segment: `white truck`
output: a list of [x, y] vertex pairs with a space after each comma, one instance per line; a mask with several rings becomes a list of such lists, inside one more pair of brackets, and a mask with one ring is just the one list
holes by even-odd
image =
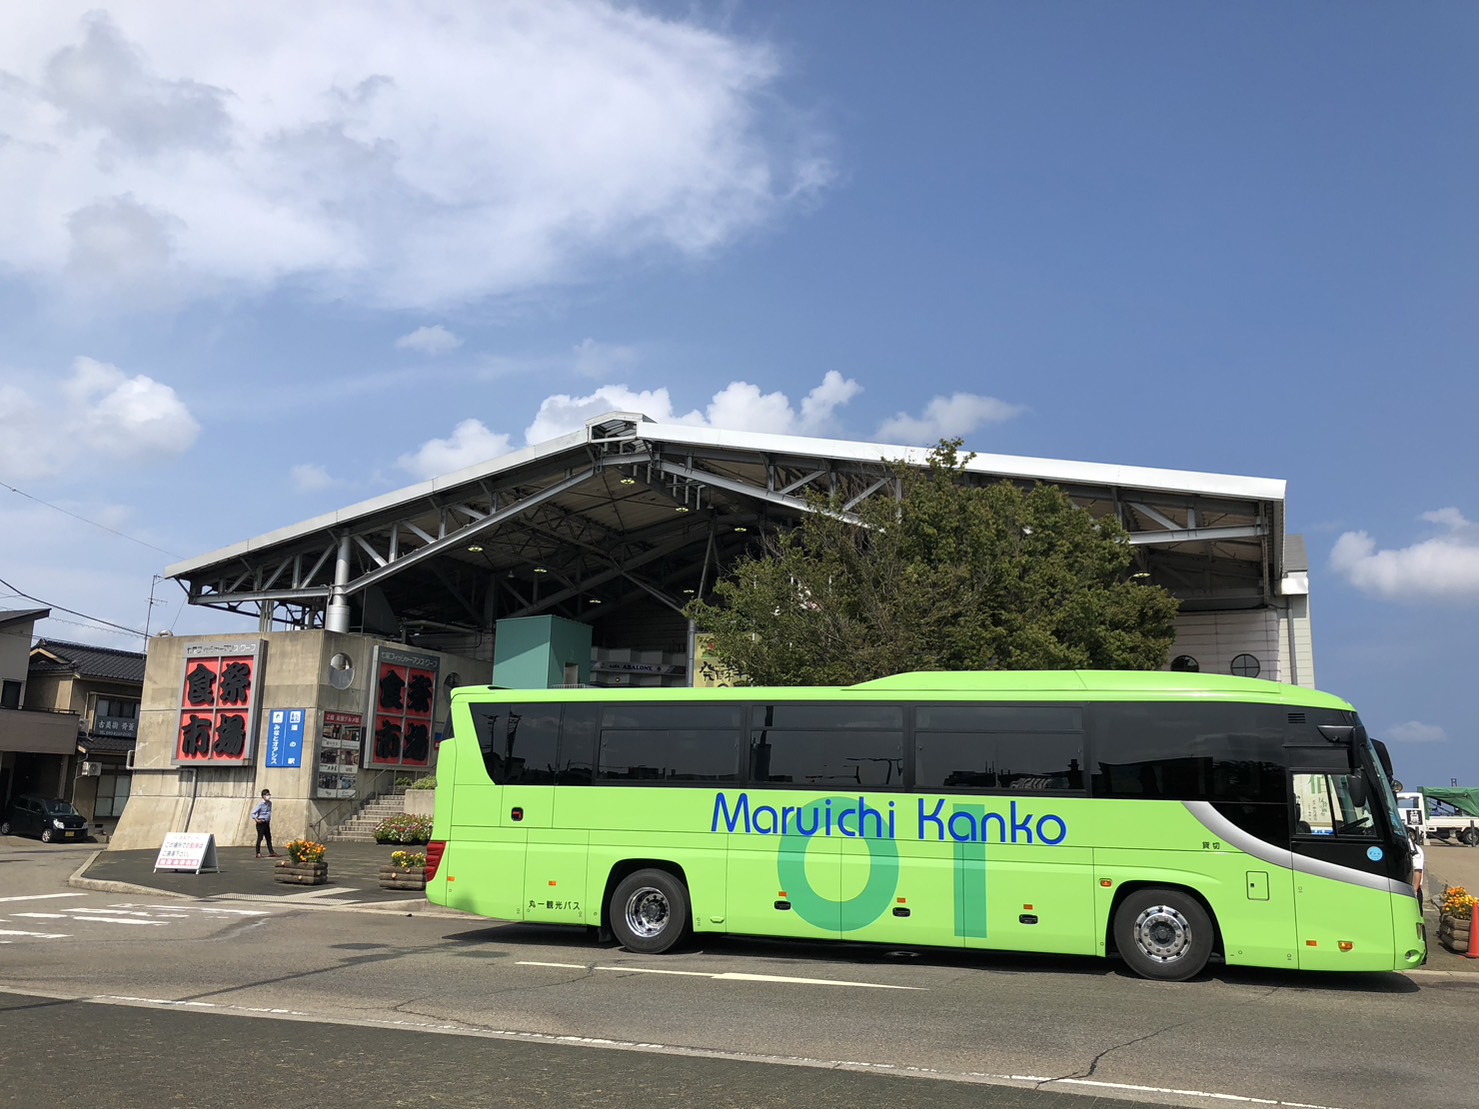
[[1447, 841], [1454, 838], [1466, 846], [1479, 846], [1479, 789], [1424, 787], [1416, 791], [1403, 791], [1398, 793], [1399, 808], [1404, 822], [1410, 831], [1415, 831], [1422, 842], [1434, 839]]

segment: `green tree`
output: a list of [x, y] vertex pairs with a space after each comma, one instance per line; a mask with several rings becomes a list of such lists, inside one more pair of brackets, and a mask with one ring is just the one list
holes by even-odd
[[715, 589], [715, 603], [694, 601], [686, 612], [714, 642], [714, 651], [755, 685], [847, 684], [909, 670], [1036, 669], [1154, 669], [1162, 665], [1171, 646], [1178, 603], [1168, 592], [1131, 576], [1133, 552], [1124, 529], [1113, 518], [1095, 518], [1056, 487], [1040, 484], [1026, 490], [1006, 481], [984, 486], [965, 483], [959, 440], [941, 440], [923, 469], [894, 465], [901, 497], [874, 496], [856, 510], [862, 525], [846, 520], [839, 503], [817, 495], [799, 527], [768, 538], [761, 554], [741, 558]]

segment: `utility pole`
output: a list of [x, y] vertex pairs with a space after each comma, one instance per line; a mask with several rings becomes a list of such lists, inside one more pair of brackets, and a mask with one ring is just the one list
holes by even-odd
[[156, 603], [154, 593], [156, 584], [161, 580], [161, 576], [156, 574], [152, 576], [148, 604], [148, 610], [146, 613], [146, 623], [144, 631], [146, 642], [146, 649], [149, 636], [149, 627], [152, 616], [152, 609]]

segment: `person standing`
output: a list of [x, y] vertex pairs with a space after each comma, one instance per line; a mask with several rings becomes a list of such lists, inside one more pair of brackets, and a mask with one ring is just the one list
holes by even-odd
[[1423, 901], [1423, 882], [1425, 863], [1425, 857], [1422, 842], [1422, 834], [1416, 830], [1409, 831], [1413, 852], [1414, 886], [1420, 906]]
[[251, 816], [256, 826], [256, 857], [260, 859], [262, 846], [265, 839], [270, 857], [277, 857], [271, 838], [271, 826], [272, 804], [270, 791], [264, 788], [261, 792], [261, 800], [252, 811]]

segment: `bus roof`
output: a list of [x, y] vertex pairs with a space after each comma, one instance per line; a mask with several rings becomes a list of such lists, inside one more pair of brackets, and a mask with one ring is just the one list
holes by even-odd
[[814, 686], [707, 688], [671, 687], [618, 687], [571, 689], [505, 689], [493, 686], [472, 686], [455, 689], [454, 695], [482, 699], [490, 692], [515, 693], [537, 701], [643, 700], [656, 701], [756, 699], [760, 697], [795, 700], [821, 696], [828, 700], [856, 692], [866, 699], [897, 698], [902, 700], [933, 699], [944, 696], [993, 700], [1040, 696], [1048, 700], [1084, 699], [1209, 700], [1250, 702], [1351, 710], [1351, 704], [1332, 694], [1263, 679], [1160, 671], [1061, 670], [1057, 671], [917, 671], [888, 676], [844, 687]]

